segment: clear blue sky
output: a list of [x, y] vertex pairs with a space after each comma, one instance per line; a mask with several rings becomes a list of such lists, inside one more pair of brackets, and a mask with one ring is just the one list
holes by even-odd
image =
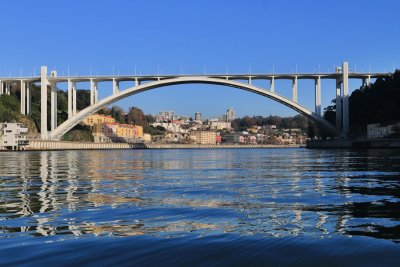
[[[25, 75], [33, 74], [34, 68], [38, 71], [42, 64], [57, 69], [60, 74], [66, 74], [69, 66], [70, 74], [88, 74], [91, 67], [92, 73], [107, 74], [133, 74], [136, 65], [137, 73], [146, 74], [165, 73], [177, 74], [182, 69], [187, 73], [203, 73], [205, 67], [207, 73], [244, 72], [271, 72], [273, 64], [276, 72], [294, 72], [296, 68], [298, 72], [332, 71], [334, 65], [340, 65], [343, 60], [348, 60], [353, 70], [392, 71], [393, 67], [400, 68], [400, 32], [399, 28], [400, 0], [331, 1], [311, 0], [298, 1], [290, 0], [263, 1], [259, 0], [207, 0], [200, 1], [174, 0], [112, 1], [90, 0], [81, 1], [75, 0], [62, 1], [0, 0], [1, 13], [0, 18], [0, 76], [18, 75], [21, 71]], [[121, 107], [138, 106], [146, 113], [156, 113], [161, 110], [174, 110], [179, 113], [193, 116], [193, 112], [200, 111], [206, 116], [213, 116], [224, 112], [228, 107], [233, 106], [239, 115], [293, 115], [297, 113], [268, 99], [242, 91], [218, 86], [200, 85], [181, 85], [146, 92], [118, 102]], [[299, 86], [299, 102], [309, 107], [313, 106], [313, 82], [300, 81]], [[334, 95], [334, 82], [322, 81], [323, 106], [327, 106]], [[289, 82], [276, 83], [276, 91], [288, 97], [291, 93], [291, 86]], [[100, 97], [110, 93], [111, 84], [102, 84]], [[359, 87], [359, 82], [351, 83], [353, 89]], [[81, 88], [88, 88], [87, 84], [80, 84]], [[131, 84], [121, 84], [127, 88]]]

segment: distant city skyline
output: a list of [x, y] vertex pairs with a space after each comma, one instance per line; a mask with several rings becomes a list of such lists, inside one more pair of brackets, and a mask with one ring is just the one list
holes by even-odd
[[[400, 1], [384, 0], [378, 2], [371, 0], [361, 2], [344, 0], [330, 1], [307, 0], [303, 1], [270, 1], [256, 0], [244, 2], [236, 0], [206, 1], [119, 1], [115, 2], [81, 1], [39, 1], [17, 0], [2, 2], [2, 9], [7, 11], [0, 16], [0, 34], [7, 37], [0, 45], [0, 76], [33, 75], [34, 69], [37, 75], [41, 65], [47, 65], [50, 70], [54, 68], [61, 74], [144, 74], [262, 73], [331, 72], [344, 61], [349, 61], [351, 70], [388, 72], [400, 67], [400, 55], [398, 51], [400, 37], [396, 30]], [[142, 93], [120, 101], [115, 104], [126, 109], [130, 106], [140, 107], [147, 114], [173, 109], [178, 113], [192, 114], [201, 109], [203, 116], [210, 117], [219, 113], [220, 107], [234, 106], [238, 116], [266, 115], [294, 116], [296, 112], [276, 102], [248, 92], [220, 86], [191, 84], [168, 87]], [[314, 86], [311, 81], [300, 81], [299, 86], [299, 102], [312, 110]], [[330, 104], [335, 95], [335, 82], [322, 81], [322, 109]], [[283, 96], [291, 96], [291, 85], [287, 81], [276, 82], [276, 91]], [[99, 98], [105, 97], [111, 90], [111, 84], [100, 85]], [[351, 91], [359, 87], [360, 83], [353, 81], [349, 84]], [[89, 84], [79, 84], [80, 88], [88, 90]], [[129, 83], [122, 83], [121, 88], [130, 87]], [[267, 87], [267, 81], [256, 85]]]
[[[168, 110], [160, 110], [159, 112], [155, 113], [146, 113], [146, 112], [142, 110], [145, 114], [149, 114], [154, 116], [167, 117], [167, 119], [173, 119], [171, 118], [175, 116], [178, 117], [184, 117], [191, 118], [194, 120], [201, 121], [217, 119], [221, 119], [222, 117], [227, 121], [231, 121], [236, 118], [235, 111], [233, 107], [230, 107], [226, 109], [225, 114], [222, 112], [218, 113], [220, 114], [215, 114], [209, 117], [205, 116], [203, 116], [203, 112], [202, 111], [198, 111], [193, 114], [189, 114], [179, 113], [172, 109]], [[139, 108], [141, 107], [136, 107]]]

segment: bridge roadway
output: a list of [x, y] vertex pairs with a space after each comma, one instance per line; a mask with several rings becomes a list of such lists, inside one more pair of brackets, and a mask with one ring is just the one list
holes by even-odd
[[[346, 137], [349, 131], [348, 110], [348, 79], [362, 79], [362, 85], [369, 84], [371, 79], [391, 77], [392, 73], [361, 73], [349, 72], [347, 62], [343, 62], [342, 66], [334, 73], [252, 74], [205, 74], [199, 75], [195, 74], [187, 75], [126, 75], [98, 76], [94, 75], [88, 76], [58, 76], [55, 70], [48, 75], [46, 66], [41, 67], [41, 75], [32, 77], [0, 77], [0, 94], [10, 94], [11, 84], [19, 83], [21, 90], [21, 114], [31, 115], [31, 83], [40, 83], [42, 88], [46, 88], [46, 90], [41, 90], [41, 133], [42, 139], [58, 139], [86, 116], [93, 113], [102, 107], [125, 97], [144, 91], [173, 84], [196, 83], [205, 83], [216, 84], [234, 87], [260, 94], [286, 105], [295, 110], [309, 117], [331, 132], [342, 137]], [[330, 79], [336, 81], [336, 98], [337, 102], [336, 125], [336, 131], [322, 118], [321, 107], [321, 79]], [[313, 112], [302, 106], [298, 102], [297, 88], [298, 80], [315, 80], [315, 111]], [[58, 127], [57, 122], [57, 87], [58, 83], [68, 83], [68, 120]], [[91, 105], [78, 113], [76, 107], [76, 83], [89, 82], [90, 86], [90, 101]], [[275, 80], [290, 80], [292, 84], [292, 100], [275, 93]], [[98, 100], [98, 84], [102, 82], [112, 82], [112, 96], [105, 97], [108, 101]], [[47, 123], [47, 86], [51, 88], [50, 114], [51, 118], [51, 125], [49, 134]], [[133, 82], [133, 87], [120, 91], [119, 82]], [[269, 88], [262, 88], [251, 83], [255, 80], [265, 80]]]
[[[233, 80], [270, 80], [291, 80], [297, 78], [298, 80], [303, 79], [313, 80], [318, 78], [325, 79], [340, 79], [342, 75], [341, 73], [296, 73], [288, 74], [290, 73], [282, 74], [255, 74], [195, 74], [173, 75], [100, 75], [84, 76], [86, 75], [78, 76], [55, 76], [57, 77], [48, 76], [47, 79], [52, 83], [68, 82], [69, 80], [75, 82], [89, 82], [92, 80], [98, 82], [109, 82], [115, 80], [119, 82], [132, 81], [148, 82], [149, 81], [158, 81], [163, 79], [167, 79], [183, 77], [205, 77], [226, 79]], [[349, 79], [359, 79], [367, 81], [376, 78], [387, 78], [394, 74], [390, 72], [386, 73], [361, 73], [349, 72], [348, 75]], [[4, 84], [18, 83], [18, 82], [22, 81], [26, 83], [37, 83], [41, 81], [41, 75], [29, 77], [0, 77], [0, 81]]]

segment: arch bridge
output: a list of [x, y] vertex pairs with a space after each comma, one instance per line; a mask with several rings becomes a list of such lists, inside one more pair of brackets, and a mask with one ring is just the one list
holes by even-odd
[[[40, 82], [41, 86], [41, 139], [47, 139], [57, 140], [86, 117], [115, 102], [138, 93], [166, 86], [191, 83], [210, 84], [227, 86], [244, 90], [266, 97], [283, 104], [313, 120], [321, 127], [335, 136], [346, 138], [349, 133], [349, 106], [348, 102], [349, 92], [349, 79], [361, 79], [363, 84], [369, 84], [372, 78], [383, 78], [391, 76], [391, 73], [361, 73], [349, 72], [348, 62], [343, 62], [342, 67], [333, 73], [273, 74], [236, 74], [178, 75], [113, 76], [57, 76], [57, 72], [52, 70], [49, 76], [45, 65], [41, 67], [41, 75], [34, 77], [0, 78], [0, 94], [10, 94], [10, 88], [12, 83], [20, 83], [21, 93], [21, 114], [30, 115], [32, 111], [31, 106], [31, 84]], [[322, 117], [321, 108], [321, 79], [332, 79], [336, 81], [336, 126], [332, 125]], [[306, 79], [315, 81], [314, 93], [315, 109], [311, 110], [298, 103], [298, 94], [297, 85], [299, 79]], [[68, 119], [61, 124], [57, 126], [57, 83], [68, 83]], [[90, 105], [78, 112], [76, 95], [77, 85], [81, 82], [90, 82]], [[275, 80], [290, 80], [292, 84], [292, 98], [290, 99], [277, 93], [275, 89]], [[112, 82], [112, 94], [100, 100], [98, 98], [98, 84], [102, 82]], [[47, 89], [50, 85], [50, 130], [47, 124]], [[126, 81], [132, 82], [133, 86], [120, 91], [119, 83]], [[268, 88], [259, 87], [253, 84], [253, 80], [265, 80]]]

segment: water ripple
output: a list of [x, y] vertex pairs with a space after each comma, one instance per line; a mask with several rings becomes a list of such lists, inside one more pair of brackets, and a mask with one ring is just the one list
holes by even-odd
[[[0, 237], [3, 248], [17, 244], [26, 244], [21, 249], [27, 251], [38, 239], [43, 247], [48, 247], [42, 242], [55, 242], [57, 253], [64, 254], [61, 250], [62, 244], [74, 243], [74, 253], [91, 243], [93, 238], [141, 236], [140, 242], [147, 243], [157, 242], [158, 247], [151, 252], [162, 257], [166, 255], [159, 249], [166, 244], [160, 239], [176, 240], [175, 248], [184, 250], [181, 244], [206, 253], [200, 262], [215, 266], [218, 261], [209, 262], [209, 258], [217, 259], [211, 248], [205, 249], [209, 245], [218, 247], [218, 240], [224, 240], [219, 249], [237, 251], [229, 258], [224, 258], [226, 263], [239, 263], [246, 259], [266, 259], [263, 255], [251, 250], [262, 244], [263, 248], [296, 250], [296, 263], [302, 258], [297, 246], [306, 240], [336, 240], [332, 243], [344, 242], [344, 246], [354, 254], [359, 252], [343, 241], [351, 237], [359, 237], [356, 242], [364, 243], [364, 239], [377, 245], [379, 252], [385, 239], [397, 248], [400, 238], [400, 169], [398, 151], [386, 150], [361, 150], [357, 151], [335, 150], [278, 149], [230, 149], [218, 150], [209, 149], [205, 150], [142, 150], [120, 151], [71, 151], [0, 153]], [[10, 256], [6, 258], [16, 265], [24, 264], [35, 255], [29, 252], [19, 261]], [[312, 241], [308, 242], [308, 249], [319, 247]], [[341, 253], [342, 248], [331, 247], [333, 253]], [[237, 252], [239, 246], [244, 246], [244, 253]], [[322, 251], [321, 256], [330, 257], [329, 253]], [[198, 242], [197, 238], [204, 238], [197, 246], [192, 243]], [[144, 250], [138, 254], [148, 255], [149, 251]], [[185, 262], [182, 258], [170, 264]], [[122, 258], [133, 260], [123, 253]], [[117, 246], [126, 241], [115, 241]]]

